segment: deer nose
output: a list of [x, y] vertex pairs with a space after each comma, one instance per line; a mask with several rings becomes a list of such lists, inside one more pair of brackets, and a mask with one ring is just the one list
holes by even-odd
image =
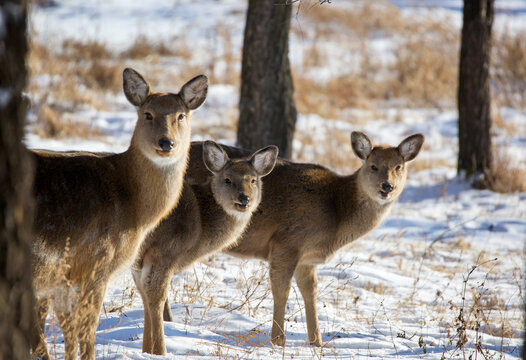
[[238, 199], [242, 205], [247, 206], [250, 200], [250, 197], [242, 193], [240, 195], [239, 193]]
[[159, 147], [164, 151], [171, 151], [173, 148], [174, 143], [172, 140], [165, 138], [161, 138], [159, 141]]
[[389, 183], [384, 181], [385, 182], [382, 182], [381, 186], [384, 191], [388, 193], [392, 191], [394, 186]]

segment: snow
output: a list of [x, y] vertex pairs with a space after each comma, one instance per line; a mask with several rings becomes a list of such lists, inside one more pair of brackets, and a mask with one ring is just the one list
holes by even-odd
[[[313, 159], [325, 150], [320, 145], [330, 142], [334, 130], [343, 135], [335, 151], [353, 159], [348, 138], [352, 130], [365, 131], [374, 142], [396, 145], [409, 134], [420, 132], [426, 136], [425, 147], [409, 173], [407, 185], [392, 213], [379, 228], [340, 251], [326, 264], [318, 266], [318, 313], [325, 346], [321, 349], [308, 346], [304, 306], [299, 290], [293, 284], [286, 308], [286, 348], [272, 347], [269, 343], [273, 305], [266, 264], [258, 260], [240, 259], [220, 254], [173, 276], [169, 298], [175, 322], [164, 322], [168, 356], [152, 356], [141, 352], [144, 322], [141, 300], [127, 271], [109, 284], [101, 314], [96, 343], [97, 359], [192, 359], [215, 358], [275, 359], [282, 358], [307, 359], [418, 358], [433, 359], [467, 357], [476, 353], [475, 344], [479, 335], [483, 350], [489, 358], [520, 358], [524, 333], [524, 263], [526, 224], [526, 193], [503, 194], [473, 189], [456, 175], [457, 115], [454, 109], [410, 109], [389, 107], [375, 110], [347, 109], [345, 119], [327, 119], [315, 114], [299, 114], [297, 129], [312, 135], [314, 144], [305, 144], [298, 137], [294, 143], [295, 156]], [[139, 35], [154, 41], [168, 41], [184, 33], [198, 53], [207, 56], [207, 44], [214, 41], [212, 30], [221, 22], [231, 30], [233, 48], [240, 49], [247, 1], [217, 0], [160, 2], [152, 0], [116, 0], [94, 1], [68, 0], [48, 8], [32, 7], [30, 26], [40, 41], [60, 44], [63, 39], [96, 40], [117, 51], [127, 49]], [[24, 141], [31, 148], [122, 152], [128, 147], [136, 116], [134, 108], [119, 93], [114, 99], [117, 107], [109, 109], [81, 109], [74, 115], [99, 129], [105, 136], [92, 139], [43, 139], [34, 132], [31, 117]], [[202, 129], [220, 128], [213, 140], [234, 145], [236, 133], [226, 129], [227, 113], [237, 106], [239, 94], [235, 85], [211, 84], [207, 101], [193, 116], [193, 141], [209, 138]], [[517, 166], [526, 166], [526, 110], [503, 108], [501, 118], [521, 131], [515, 134], [495, 133], [495, 143], [512, 155]], [[462, 1], [393, 1], [401, 10], [411, 16], [448, 16], [458, 28], [461, 23]], [[496, 31], [509, 27], [521, 32], [526, 26], [526, 0], [497, 0]], [[64, 358], [63, 338], [55, 318], [47, 319], [47, 340], [53, 357]], [[467, 330], [468, 343], [464, 349], [455, 349], [460, 308], [471, 322], [478, 320], [484, 325], [477, 331]], [[311, 76], [321, 82], [341, 73], [339, 56], [334, 56]], [[291, 38], [291, 61], [293, 67], [301, 67], [306, 45], [297, 35]], [[387, 38], [374, 39], [373, 47], [387, 62], [392, 54], [392, 43]], [[54, 79], [40, 75], [34, 82], [43, 86]], [[334, 49], [334, 44], [324, 44], [336, 54], [345, 54], [346, 48]], [[422, 168], [415, 166], [418, 160], [436, 165]], [[337, 172], [350, 173], [350, 169], [343, 165]], [[0, 93], [0, 106], [5, 98], [3, 89]]]

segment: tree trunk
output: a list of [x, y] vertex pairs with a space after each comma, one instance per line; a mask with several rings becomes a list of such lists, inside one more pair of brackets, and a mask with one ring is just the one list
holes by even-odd
[[31, 268], [30, 251], [32, 219], [32, 202], [31, 189], [32, 169], [27, 151], [21, 142], [23, 136], [26, 107], [22, 95], [26, 82], [26, 74], [25, 59], [27, 51], [26, 28], [26, 5], [25, 1], [8, 0], [0, 2], [0, 154], [0, 215], [1, 219], [0, 234], [0, 359], [28, 359], [33, 315], [33, 293], [31, 279]]
[[459, 121], [459, 143], [458, 172], [464, 172], [469, 176], [475, 176], [486, 173], [490, 169], [492, 160], [491, 153], [491, 144], [490, 129], [491, 125], [490, 112], [490, 85], [489, 81], [491, 38], [491, 32], [494, 15], [494, 0], [465, 0], [464, 3], [459, 75], [458, 101]]
[[292, 154], [292, 142], [297, 114], [293, 98], [293, 84], [288, 55], [288, 39], [292, 6], [287, 4], [285, 0], [278, 1], [262, 0], [249, 0], [244, 38], [241, 80], [241, 88], [239, 108], [240, 112], [237, 135], [237, 145], [252, 150], [271, 144], [277, 145], [280, 150], [280, 156], [290, 158]]

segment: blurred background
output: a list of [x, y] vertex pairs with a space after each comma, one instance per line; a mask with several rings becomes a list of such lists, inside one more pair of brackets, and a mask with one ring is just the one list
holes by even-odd
[[[78, 139], [88, 139], [107, 143], [111, 147], [125, 149], [133, 127], [134, 115], [122, 94], [121, 74], [124, 67], [133, 67], [145, 75], [155, 90], [174, 91], [189, 78], [200, 73], [208, 75], [212, 84], [205, 110], [197, 113], [193, 122], [195, 139], [211, 138], [228, 143], [236, 141], [243, 38], [247, 8], [247, 1], [219, 0], [158, 2], [149, 0], [135, 1], [65, 1], [41, 0], [32, 5], [29, 18], [31, 47], [29, 57], [30, 80], [27, 91], [32, 100], [27, 139], [29, 145], [53, 147], [52, 139], [75, 139], [69, 146], [82, 146]], [[421, 169], [434, 165], [456, 168], [456, 103], [462, 10], [462, 1], [304, 1], [291, 1], [293, 7], [290, 28], [289, 54], [294, 87], [294, 100], [298, 114], [292, 154], [294, 160], [320, 162], [339, 171], [348, 172], [359, 164], [347, 155], [350, 151], [349, 134], [351, 129], [367, 130], [377, 142], [393, 142], [411, 131], [423, 131], [427, 136], [426, 149], [434, 148], [442, 151], [428, 153], [416, 162], [415, 166]], [[525, 168], [526, 126], [524, 119], [526, 84], [526, 1], [496, 0], [491, 62], [492, 135], [496, 146], [495, 157], [514, 169]], [[399, 128], [395, 123], [408, 124]], [[519, 151], [521, 156], [509, 156]]]

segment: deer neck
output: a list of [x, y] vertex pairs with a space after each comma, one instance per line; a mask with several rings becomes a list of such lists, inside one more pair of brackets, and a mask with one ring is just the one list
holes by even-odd
[[343, 178], [337, 186], [335, 186], [339, 217], [336, 242], [335, 244], [336, 250], [365, 235], [380, 225], [391, 210], [393, 202], [387, 202], [383, 203], [371, 198], [361, 187], [359, 174], [360, 169], [352, 175]]
[[143, 226], [145, 226], [147, 231], [154, 227], [161, 220], [167, 216], [174, 206], [176, 206], [181, 194], [185, 172], [187, 166], [188, 152], [184, 152], [181, 156], [171, 161], [158, 162], [151, 159], [138, 149], [131, 145], [126, 154], [127, 158], [127, 172], [129, 179], [130, 191], [137, 210], [136, 217], [136, 221]]
[[202, 237], [212, 244], [218, 251], [226, 246], [233, 246], [237, 240], [241, 235], [251, 219], [251, 213], [243, 212], [226, 211], [217, 201], [209, 183], [207, 184], [192, 186], [200, 204], [202, 224]]

